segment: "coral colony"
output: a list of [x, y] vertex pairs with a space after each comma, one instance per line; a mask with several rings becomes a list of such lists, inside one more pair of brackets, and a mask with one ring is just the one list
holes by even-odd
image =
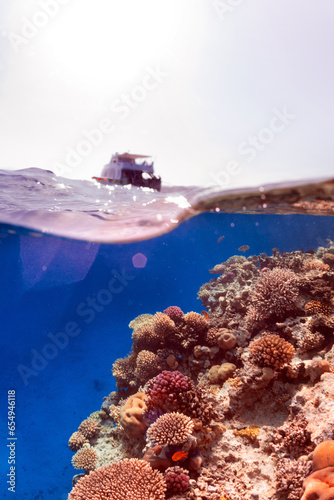
[[275, 248], [272, 256], [234, 256], [210, 270], [215, 277], [201, 287], [198, 296], [206, 310], [201, 314], [194, 312], [184, 313], [178, 306], [170, 306], [162, 312], [141, 315], [131, 322], [133, 346], [129, 355], [114, 362], [112, 372], [117, 384], [117, 390], [104, 399], [101, 409], [82, 422], [69, 439], [69, 447], [74, 453], [72, 465], [81, 472], [74, 477], [69, 500], [141, 500], [183, 499], [204, 500], [334, 500], [334, 243], [329, 240], [326, 248], [320, 247], [317, 251], [281, 253]]

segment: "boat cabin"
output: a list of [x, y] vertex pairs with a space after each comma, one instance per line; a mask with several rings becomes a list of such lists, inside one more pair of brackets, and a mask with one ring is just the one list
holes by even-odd
[[141, 187], [149, 187], [160, 191], [161, 185], [161, 178], [154, 176], [154, 160], [148, 161], [152, 156], [126, 153], [121, 154], [117, 153], [113, 154], [109, 163], [103, 167], [101, 177], [96, 180], [107, 181], [119, 184], [130, 184]]

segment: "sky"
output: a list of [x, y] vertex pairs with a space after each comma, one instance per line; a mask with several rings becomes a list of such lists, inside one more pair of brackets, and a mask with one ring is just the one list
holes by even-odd
[[295, 179], [333, 176], [333, 124], [334, 108], [333, 91], [334, 3], [328, 0], [94, 0], [17, 0], [0, 4], [0, 52], [1, 168], [10, 170], [32, 167], [47, 169], [67, 178], [86, 179], [99, 175], [114, 151], [153, 155], [155, 169], [165, 183], [179, 185], [213, 185], [223, 189]]

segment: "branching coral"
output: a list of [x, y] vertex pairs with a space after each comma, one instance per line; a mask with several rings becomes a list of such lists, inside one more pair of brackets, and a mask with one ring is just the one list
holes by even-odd
[[318, 259], [314, 259], [307, 262], [306, 262], [302, 269], [302, 270], [306, 272], [315, 270], [320, 271], [328, 271], [330, 268], [331, 267], [327, 264]]
[[283, 365], [290, 362], [294, 355], [294, 348], [291, 343], [286, 341], [277, 335], [268, 333], [260, 338], [250, 343], [250, 360], [260, 366], [267, 366], [276, 369], [281, 369]]
[[260, 277], [254, 286], [251, 296], [251, 304], [262, 318], [266, 319], [270, 318], [283, 319], [291, 312], [295, 310], [295, 303], [299, 292], [298, 283], [298, 275], [292, 271], [287, 269], [274, 268], [273, 270], [267, 270], [261, 273]]
[[165, 497], [166, 485], [162, 474], [156, 470], [152, 469], [149, 464], [145, 461], [133, 458], [131, 459], [125, 459], [119, 462], [97, 469], [81, 479], [74, 487], [69, 495], [69, 500], [164, 500]]
[[82, 434], [88, 439], [92, 438], [93, 437], [99, 432], [100, 426], [99, 422], [97, 420], [93, 419], [85, 419], [80, 425], [78, 429], [78, 431]]
[[305, 304], [305, 313], [308, 315], [322, 314], [323, 315], [328, 316], [331, 314], [332, 308], [331, 304], [324, 302], [314, 300]]
[[97, 464], [98, 459], [98, 455], [95, 449], [91, 448], [82, 448], [73, 456], [72, 461], [73, 466], [77, 469], [83, 469], [86, 471], [91, 471], [95, 469]]
[[283, 436], [282, 447], [291, 457], [296, 458], [302, 455], [306, 455], [310, 453], [314, 446], [311, 441], [311, 433], [307, 429], [307, 425], [308, 423], [305, 417], [297, 415], [292, 421], [286, 423], [281, 427], [279, 428], [278, 432]]
[[142, 383], [145, 383], [149, 378], [153, 376], [159, 371], [157, 363], [157, 354], [147, 350], [143, 350], [138, 353], [136, 360], [136, 367], [135, 374]]
[[133, 344], [132, 348], [134, 352], [138, 352], [142, 350], [148, 349], [157, 348], [162, 345], [162, 339], [160, 335], [155, 331], [154, 326], [154, 316], [149, 316], [148, 321], [143, 321], [137, 325], [135, 327], [132, 334]]
[[70, 436], [68, 444], [70, 449], [73, 451], [76, 451], [80, 449], [87, 440], [85, 436], [81, 433], [83, 432], [76, 431]]
[[303, 479], [310, 471], [310, 467], [309, 462], [302, 460], [292, 460], [287, 458], [283, 458], [278, 461], [276, 468], [276, 475], [277, 481], [276, 483], [277, 493], [287, 500], [300, 500], [302, 489]]
[[299, 350], [301, 353], [310, 351], [315, 350], [319, 350], [324, 344], [325, 340], [325, 336], [318, 332], [313, 333], [309, 330], [307, 330], [301, 338], [297, 341], [297, 345]]
[[112, 369], [113, 376], [114, 376], [116, 380], [116, 384], [118, 389], [127, 388], [133, 380], [135, 368], [136, 367], [135, 360], [135, 355], [130, 355], [129, 357], [117, 359], [113, 364]]
[[159, 312], [157, 312], [154, 317], [154, 330], [159, 336], [160, 337], [165, 338], [169, 336], [169, 335], [173, 335], [175, 331], [175, 324], [173, 320], [167, 314]]
[[160, 409], [165, 412], [172, 411], [178, 411], [194, 418], [198, 418], [204, 423], [208, 423], [211, 419], [215, 417], [215, 411], [211, 403], [208, 402], [207, 392], [204, 388], [199, 386], [195, 387], [194, 381], [188, 377], [182, 374], [178, 371], [164, 371], [160, 374], [148, 382], [145, 389], [148, 396], [147, 401], [147, 406], [149, 410]]
[[184, 443], [191, 435], [194, 428], [194, 424], [191, 418], [181, 413], [175, 412], [165, 414], [160, 417], [151, 425], [147, 431], [147, 438], [150, 443], [163, 446], [168, 445]]

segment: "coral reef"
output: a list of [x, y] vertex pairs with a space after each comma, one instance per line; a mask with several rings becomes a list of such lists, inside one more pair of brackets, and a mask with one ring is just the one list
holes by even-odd
[[292, 360], [295, 350], [291, 343], [286, 341], [277, 334], [264, 333], [262, 337], [250, 343], [250, 357], [253, 362], [261, 366], [268, 366], [277, 369], [281, 368]]
[[144, 412], [147, 407], [145, 402], [146, 394], [139, 392], [129, 397], [122, 406], [120, 410], [120, 417], [119, 422], [123, 428], [127, 436], [134, 438], [142, 435], [147, 431], [147, 426], [144, 420]]
[[171, 467], [166, 470], [164, 475], [167, 487], [167, 491], [168, 497], [178, 493], [182, 493], [186, 491], [189, 487], [189, 472], [185, 469], [178, 466], [174, 466], [176, 467]]
[[[77, 453], [95, 450], [97, 454], [96, 469], [80, 478], [70, 494], [69, 500], [89, 499], [100, 500], [127, 498], [193, 500], [307, 500], [334, 498], [334, 310], [334, 242], [328, 241], [327, 248], [319, 247], [317, 251], [281, 253], [275, 248], [272, 255], [234, 256], [210, 269], [212, 279], [200, 288], [198, 295], [206, 311], [185, 313], [176, 305], [168, 306], [161, 312], [140, 315], [130, 323], [133, 345], [128, 356], [115, 361], [112, 370], [118, 389], [105, 398], [101, 411], [90, 416], [69, 439], [69, 448]], [[135, 490], [145, 482], [158, 485], [156, 490]]]
[[125, 459], [119, 462], [98, 469], [81, 479], [74, 487], [69, 495], [69, 500], [123, 500], [126, 498], [128, 500], [163, 500], [165, 496], [166, 485], [162, 474], [152, 469], [147, 462], [134, 458], [132, 459]]
[[76, 431], [70, 436], [68, 444], [71, 451], [76, 451], [80, 449], [84, 444], [87, 440], [86, 436], [84, 436], [81, 432], [77, 431]]
[[89, 418], [89, 419], [84, 420], [79, 426], [78, 431], [79, 432], [84, 435], [87, 439], [89, 439], [93, 437], [99, 432], [100, 426], [99, 422], [94, 419]]
[[174, 444], [183, 444], [191, 435], [194, 428], [194, 424], [191, 418], [181, 413], [175, 412], [167, 413], [158, 418], [148, 429], [147, 434], [147, 438], [150, 443], [163, 446]]
[[86, 471], [90, 471], [95, 469], [98, 461], [98, 455], [95, 449], [91, 448], [81, 448], [72, 458], [72, 462], [73, 466], [77, 469], [83, 469]]

